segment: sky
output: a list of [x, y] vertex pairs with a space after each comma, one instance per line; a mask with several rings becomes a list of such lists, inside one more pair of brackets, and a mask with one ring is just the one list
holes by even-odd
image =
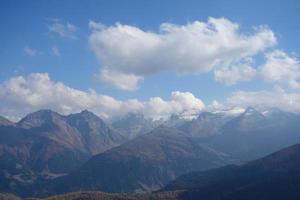
[[16, 120], [28, 113], [40, 109], [52, 109], [63, 114], [77, 112], [83, 109], [89, 109], [105, 119], [122, 116], [130, 112], [141, 112], [151, 118], [165, 118], [173, 114], [206, 110], [223, 109], [229, 107], [243, 107], [261, 105], [280, 108], [287, 111], [300, 112], [300, 62], [300, 2], [296, 0], [277, 1], [273, 0], [247, 1], [229, 0], [193, 1], [159, 0], [147, 1], [127, 0], [93, 1], [51, 0], [27, 1], [1, 0], [0, 5], [0, 115]]

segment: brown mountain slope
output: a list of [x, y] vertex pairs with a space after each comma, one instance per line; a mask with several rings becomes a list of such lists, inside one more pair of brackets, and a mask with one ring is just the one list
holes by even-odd
[[[68, 116], [63, 116], [50, 110], [43, 110], [29, 114], [17, 123], [12, 125], [0, 126], [0, 190], [10, 192], [20, 190], [20, 185], [28, 185], [40, 178], [55, 178], [71, 171], [77, 168], [81, 165], [93, 155], [104, 151], [126, 141], [119, 133], [108, 126], [99, 118], [93, 114], [86, 111], [76, 114]], [[77, 118], [83, 125], [75, 123]]]
[[263, 158], [248, 163], [240, 166], [235, 166], [233, 165], [207, 171], [190, 173], [182, 176], [169, 184], [166, 188], [166, 190], [187, 190], [182, 197], [182, 199], [197, 199], [201, 198], [209, 200], [212, 199], [228, 200], [239, 199], [247, 200], [256, 199], [270, 199], [275, 200], [284, 199], [295, 200], [300, 198], [300, 143], [281, 150]]
[[95, 155], [120, 144], [126, 141], [125, 137], [120, 134], [117, 130], [108, 125], [101, 119], [97, 116], [91, 112], [85, 110], [79, 113], [73, 114], [66, 117], [66, 121], [70, 126], [74, 127], [79, 131], [81, 135], [81, 139], [83, 143], [84, 147], [90, 154]]
[[182, 174], [187, 172], [212, 168], [226, 164], [228, 158], [223, 154], [215, 151], [205, 146], [199, 144], [191, 138], [187, 136], [183, 133], [175, 129], [160, 126], [151, 132], [103, 153], [93, 157], [80, 168], [76, 170], [66, 177], [62, 177], [49, 183], [44, 188], [46, 193], [41, 195], [45, 195], [81, 190], [98, 190], [108, 192], [122, 192], [145, 191], [155, 190], [160, 188], [170, 181]]

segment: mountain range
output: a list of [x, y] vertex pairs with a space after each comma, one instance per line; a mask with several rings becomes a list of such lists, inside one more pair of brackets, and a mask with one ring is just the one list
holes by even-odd
[[[249, 166], [242, 164], [262, 157], [286, 147], [296, 144], [300, 142], [300, 117], [296, 114], [285, 112], [275, 108], [256, 108], [250, 107], [244, 110], [225, 110], [210, 112], [200, 112], [197, 117], [189, 118], [174, 115], [165, 121], [161, 120], [156, 121], [146, 118], [142, 115], [133, 113], [109, 123], [104, 121], [94, 114], [86, 110], [79, 113], [64, 116], [50, 110], [42, 110], [29, 114], [19, 121], [15, 123], [1, 117], [0, 122], [0, 191], [13, 193], [23, 197], [34, 196], [45, 196], [82, 190], [110, 192], [148, 192], [160, 189], [172, 181], [184, 174], [196, 171], [205, 172], [202, 170], [225, 170], [230, 169], [227, 173], [236, 173], [237, 166]], [[177, 196], [178, 192], [173, 192], [174, 187], [169, 195]], [[226, 168], [218, 168], [226, 165]], [[170, 184], [166, 189], [170, 189]]]
[[[196, 199], [217, 200], [235, 200], [239, 199], [248, 200], [258, 199], [267, 200], [279, 200], [283, 199], [296, 200], [300, 198], [300, 162], [299, 158], [300, 154], [300, 143], [295, 145], [285, 148], [260, 159], [255, 160], [242, 165], [230, 165], [214, 169], [188, 173], [179, 177], [170, 183], [160, 191], [149, 193], [106, 193], [97, 191], [81, 192], [75, 192], [49, 197], [48, 200], [72, 200], [76, 199], [91, 200], [103, 199], [110, 200], [192, 200]], [[10, 194], [0, 194], [3, 199], [20, 199]]]
[[248, 107], [243, 113], [229, 121], [221, 127], [220, 134], [210, 138], [207, 142], [211, 147], [219, 151], [226, 153], [243, 162], [259, 158], [285, 147], [295, 144], [300, 141], [300, 135], [298, 130], [300, 130], [299, 116], [295, 114], [286, 112], [273, 108], [263, 112], [263, 113], [252, 107]]
[[80, 113], [67, 116], [63, 116], [55, 112], [48, 110], [42, 110], [28, 115], [16, 123], [7, 123], [7, 120], [1, 120], [5, 122], [0, 124], [0, 167], [2, 190], [12, 190], [21, 186], [18, 185], [30, 184], [41, 178], [55, 178], [65, 174], [77, 168], [91, 157], [96, 154], [118, 145], [126, 141], [126, 138], [113, 128], [107, 125], [98, 117], [92, 113], [85, 111]]

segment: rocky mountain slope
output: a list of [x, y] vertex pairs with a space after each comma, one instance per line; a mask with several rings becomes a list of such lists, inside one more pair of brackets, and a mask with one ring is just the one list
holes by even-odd
[[207, 171], [190, 173], [182, 176], [169, 184], [164, 190], [186, 190], [185, 194], [180, 198], [185, 199], [220, 199], [224, 200], [235, 199], [242, 199], [246, 200], [255, 199], [300, 199], [300, 144], [296, 144], [265, 157], [240, 166], [232, 165]]
[[106, 124], [99, 118], [88, 111], [84, 111], [80, 113], [68, 116], [63, 116], [55, 112], [48, 110], [42, 110], [37, 112], [29, 114], [17, 123], [7, 123], [0, 125], [0, 185], [1, 191], [13, 191], [21, 185], [29, 185], [35, 182], [39, 179], [51, 179], [65, 174], [77, 168], [90, 158], [91, 156], [123, 143], [127, 140], [118, 132]]
[[149, 133], [139, 137], [120, 146], [93, 157], [80, 168], [66, 176], [53, 181], [51, 184], [53, 188], [49, 187], [49, 191], [61, 193], [66, 192], [80, 190], [97, 190], [109, 192], [128, 192], [149, 191], [158, 189], [162, 187], [166, 184], [180, 175], [191, 171], [207, 169], [225, 165], [230, 158], [226, 155], [216, 151], [204, 145], [201, 145], [183, 133], [175, 129], [161, 126]]

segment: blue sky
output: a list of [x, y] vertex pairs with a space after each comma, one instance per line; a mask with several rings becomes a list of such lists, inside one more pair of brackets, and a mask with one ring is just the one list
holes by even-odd
[[[250, 92], [263, 91], [273, 91], [275, 87], [281, 91], [298, 94], [298, 88], [285, 85], [283, 81], [273, 80], [269, 81], [255, 76], [247, 81], [238, 81], [233, 84], [225, 84], [215, 79], [213, 70], [203, 73], [191, 73], [183, 74], [175, 70], [162, 70], [158, 72], [147, 74], [142, 74], [143, 78], [134, 91], [123, 90], [105, 82], [97, 80], [95, 76], [103, 68], [103, 64], [91, 47], [89, 40], [93, 30], [89, 27], [89, 22], [93, 21], [113, 28], [117, 22], [134, 27], [146, 32], [160, 33], [159, 26], [163, 23], [169, 23], [177, 25], [184, 25], [198, 21], [208, 23], [208, 18], [212, 17], [218, 19], [222, 17], [240, 26], [239, 33], [245, 36], [256, 34], [255, 28], [264, 25], [275, 34], [277, 44], [267, 48], [251, 56], [255, 63], [252, 68], [256, 69], [266, 62], [264, 56], [277, 49], [296, 61], [296, 69], [298, 66], [297, 61], [300, 56], [300, 2], [296, 0], [280, 1], [269, 0], [265, 1], [222, 1], [218, 0], [204, 1], [176, 1], [172, 0], [158, 1], [144, 1], [130, 0], [118, 1], [112, 0], [104, 1], [58, 1], [54, 0], [26, 1], [2, 0], [0, 6], [1, 35], [0, 40], [0, 84], [13, 77], [20, 76], [24, 77], [36, 73], [48, 73], [52, 81], [61, 82], [68, 87], [83, 91], [91, 89], [100, 94], [108, 95], [119, 100], [124, 100], [135, 98], [144, 101], [157, 96], [168, 100], [172, 91], [189, 92], [203, 101], [206, 105], [215, 100], [223, 102], [235, 92], [240, 91]], [[64, 26], [70, 25], [76, 27], [64, 36], [49, 29], [56, 22]], [[57, 51], [55, 55], [54, 47]]]

